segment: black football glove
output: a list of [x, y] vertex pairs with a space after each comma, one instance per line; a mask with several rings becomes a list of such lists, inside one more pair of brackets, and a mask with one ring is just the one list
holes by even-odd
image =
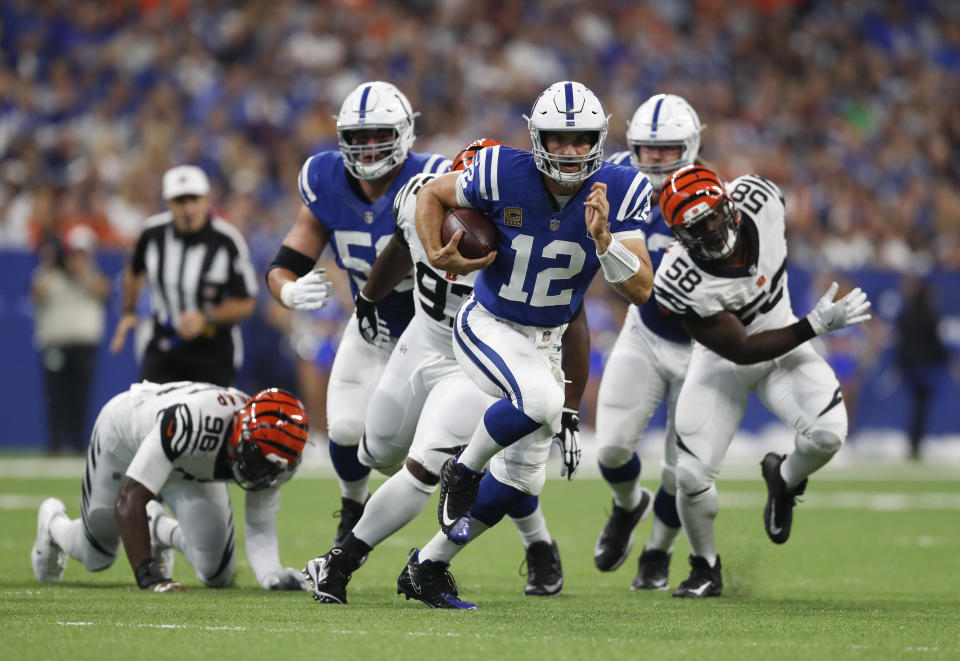
[[561, 429], [553, 438], [553, 442], [560, 446], [562, 462], [561, 469], [561, 477], [566, 476], [569, 481], [573, 479], [580, 463], [581, 453], [579, 423], [579, 416], [578, 411], [564, 407], [561, 418]]
[[357, 320], [361, 336], [368, 343], [381, 348], [390, 342], [390, 334], [387, 325], [378, 315], [375, 303], [365, 297], [362, 293], [358, 292], [355, 302]]

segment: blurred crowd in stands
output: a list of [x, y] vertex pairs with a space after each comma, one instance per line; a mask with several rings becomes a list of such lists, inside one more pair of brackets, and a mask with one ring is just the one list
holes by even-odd
[[[364, 80], [389, 80], [405, 92], [420, 115], [415, 149], [452, 155], [469, 140], [486, 135], [526, 149], [530, 140], [522, 115], [542, 88], [559, 79], [579, 80], [595, 91], [612, 117], [606, 152], [624, 149], [626, 124], [638, 104], [655, 92], [673, 92], [688, 98], [706, 125], [700, 155], [728, 178], [752, 171], [774, 180], [786, 192], [791, 262], [824, 272], [875, 266], [921, 275], [930, 268], [960, 269], [960, 4], [951, 0], [845, 1], [602, 0], [414, 0], [387, 2], [369, 0], [129, 1], [5, 0], [0, 7], [0, 247], [33, 250], [79, 223], [95, 229], [101, 249], [128, 249], [144, 218], [163, 209], [158, 176], [180, 162], [199, 165], [210, 175], [216, 211], [244, 231], [258, 268], [267, 264], [297, 213], [297, 172], [309, 153], [337, 146], [333, 116], [347, 92]], [[339, 322], [352, 308], [345, 282], [342, 302], [310, 322], [295, 321], [289, 347], [321, 370], [314, 386], [321, 390]], [[256, 323], [288, 338], [289, 314], [272, 306], [265, 291]], [[595, 300], [591, 323], [600, 339], [620, 322], [622, 308]]]

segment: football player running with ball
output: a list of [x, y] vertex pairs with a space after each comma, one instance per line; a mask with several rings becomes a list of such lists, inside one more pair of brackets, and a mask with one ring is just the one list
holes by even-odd
[[[638, 569], [632, 589], [667, 589], [672, 546], [681, 531], [676, 505], [676, 470], [677, 448], [674, 427], [676, 402], [690, 357], [690, 338], [677, 317], [662, 312], [654, 294], [644, 306], [630, 305], [622, 328], [606, 364], [600, 385], [597, 403], [596, 428], [599, 468], [613, 495], [613, 509], [595, 544], [594, 563], [602, 571], [615, 571], [626, 559], [632, 546], [635, 527], [653, 509], [652, 533], [638, 560]], [[610, 156], [612, 163], [627, 163], [647, 174], [653, 186], [651, 210], [645, 229], [647, 247], [655, 272], [674, 238], [657, 205], [660, 187], [673, 171], [696, 162], [702, 128], [697, 112], [681, 97], [670, 94], [656, 94], [639, 106], [628, 125], [626, 138], [630, 149]], [[667, 414], [660, 488], [655, 496], [637, 483], [642, 468], [636, 445], [662, 400], [667, 399]]]
[[[113, 565], [122, 543], [139, 587], [157, 592], [186, 590], [184, 585], [171, 580], [175, 549], [181, 552], [193, 567], [199, 580], [208, 587], [226, 587], [233, 582], [235, 566], [235, 534], [227, 482], [234, 481], [246, 490], [245, 539], [247, 558], [259, 584], [265, 589], [300, 590], [309, 589], [300, 571], [280, 565], [276, 529], [280, 486], [291, 478], [299, 463], [308, 434], [308, 421], [300, 401], [279, 388], [261, 391], [252, 398], [236, 389], [195, 382], [152, 383], [143, 381], [111, 399], [100, 412], [94, 425], [82, 485], [81, 519], [69, 520], [63, 502], [53, 497], [40, 504], [37, 536], [30, 559], [37, 581], [62, 581], [67, 556], [80, 560], [89, 571], [99, 571]], [[171, 509], [176, 518], [169, 516], [158, 498]]]
[[[346, 603], [346, 585], [371, 549], [415, 518], [427, 505], [438, 484], [442, 464], [465, 446], [487, 407], [493, 403], [459, 367], [453, 351], [452, 327], [458, 307], [473, 289], [476, 274], [458, 275], [431, 267], [414, 226], [418, 191], [438, 175], [418, 174], [398, 194], [393, 208], [398, 230], [379, 258], [361, 292], [361, 300], [371, 302], [357, 309], [361, 335], [370, 342], [379, 342], [381, 326], [374, 305], [414, 268], [416, 314], [397, 343], [368, 408], [366, 430], [358, 452], [360, 462], [391, 476], [371, 497], [359, 521], [342, 543], [307, 564], [307, 573], [314, 585], [314, 599], [323, 603]], [[537, 496], [527, 494], [506, 511], [519, 530], [525, 543], [528, 578], [524, 594], [542, 596], [558, 594], [562, 588], [562, 570], [557, 545], [550, 535]], [[589, 331], [581, 310], [564, 335], [563, 367], [573, 380], [566, 388], [568, 408], [576, 410], [587, 379], [589, 354]], [[564, 465], [562, 473], [574, 475], [579, 458], [577, 419], [570, 417], [563, 441], [571, 462]], [[480, 151], [503, 143], [483, 138], [467, 145], [455, 158], [451, 169], [459, 172], [471, 164]], [[473, 536], [498, 521], [486, 519], [474, 523]], [[422, 594], [423, 600], [443, 600], [441, 594]]]
[[[268, 269], [267, 280], [272, 295], [289, 309], [311, 310], [323, 307], [332, 290], [323, 270], [314, 267], [326, 245], [331, 244], [338, 265], [349, 273], [351, 289], [359, 310], [370, 303], [358, 297], [378, 254], [384, 249], [394, 232], [393, 199], [406, 182], [416, 174], [447, 172], [451, 161], [435, 154], [410, 152], [414, 139], [414, 113], [407, 98], [392, 84], [377, 81], [362, 84], [347, 96], [337, 117], [338, 151], [322, 151], [308, 158], [301, 169], [298, 183], [302, 202], [297, 219]], [[407, 278], [375, 304], [385, 328], [383, 342], [373, 345], [363, 341], [354, 317], [347, 323], [332, 366], [327, 395], [327, 420], [330, 456], [341, 485], [340, 519], [334, 542], [339, 545], [359, 519], [368, 496], [369, 467], [359, 464], [356, 450], [363, 434], [367, 405], [395, 342], [413, 316], [412, 278]]]
[[[434, 607], [471, 608], [456, 595], [447, 566], [450, 560], [470, 538], [475, 521], [497, 520], [517, 502], [542, 490], [551, 439], [560, 430], [565, 400], [560, 339], [579, 307], [595, 273], [602, 268], [605, 278], [631, 302], [640, 305], [651, 295], [652, 271], [641, 226], [649, 211], [650, 183], [635, 169], [601, 162], [609, 121], [597, 97], [580, 83], [565, 81], [550, 86], [536, 99], [527, 122], [534, 147], [532, 153], [497, 145], [483, 150], [466, 171], [444, 175], [426, 184], [417, 197], [416, 226], [430, 264], [439, 270], [463, 275], [479, 269], [472, 295], [459, 307], [454, 327], [454, 352], [461, 367], [482, 390], [497, 400], [484, 413], [461, 456], [447, 460], [441, 472], [439, 515], [441, 530], [420, 552], [414, 551], [398, 581], [398, 589], [412, 599], [427, 591], [446, 597], [426, 603]], [[445, 246], [441, 241], [441, 226], [447, 208], [471, 206], [494, 220], [498, 236], [497, 250], [484, 258], [466, 259], [457, 252], [458, 234]]]
[[808, 315], [799, 321], [793, 313], [787, 285], [784, 199], [778, 187], [756, 174], [741, 176], [726, 186], [713, 171], [693, 164], [675, 172], [662, 187], [659, 203], [663, 216], [678, 240], [668, 249], [655, 275], [654, 289], [659, 305], [678, 317], [696, 342], [676, 407], [678, 510], [691, 551], [691, 573], [674, 592], [674, 596], [697, 598], [719, 596], [722, 591], [721, 563], [715, 546], [714, 521], [719, 507], [715, 481], [725, 454], [743, 416], [750, 392], [755, 392], [768, 409], [796, 431], [794, 451], [788, 455], [768, 453], [760, 464], [769, 494], [763, 516], [768, 537], [775, 543], [785, 543], [790, 535], [795, 497], [804, 492], [808, 476], [826, 464], [843, 444], [847, 431], [847, 416], [837, 379], [829, 365], [806, 341], [822, 334], [869, 320], [870, 303], [859, 287], [836, 301], [837, 286], [835, 282]]

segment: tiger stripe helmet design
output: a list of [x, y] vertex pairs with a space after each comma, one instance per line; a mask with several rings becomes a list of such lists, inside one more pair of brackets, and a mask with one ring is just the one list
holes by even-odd
[[464, 170], [471, 165], [477, 153], [484, 148], [500, 145], [504, 145], [505, 143], [492, 139], [482, 138], [469, 143], [461, 150], [454, 159], [450, 169], [454, 171]]
[[741, 225], [740, 216], [721, 179], [715, 172], [701, 166], [691, 165], [675, 171], [667, 180], [661, 189], [659, 202], [662, 214], [674, 235], [693, 256], [710, 261], [720, 260], [729, 256], [735, 248]]
[[229, 456], [234, 477], [240, 486], [248, 490], [258, 490], [274, 486], [290, 477], [300, 462], [308, 436], [308, 419], [302, 403], [290, 393], [277, 387], [258, 392], [236, 413], [230, 441]]

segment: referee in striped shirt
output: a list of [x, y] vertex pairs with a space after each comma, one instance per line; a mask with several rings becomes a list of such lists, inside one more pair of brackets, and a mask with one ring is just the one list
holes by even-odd
[[254, 310], [257, 287], [255, 274], [244, 238], [234, 226], [210, 213], [209, 182], [201, 168], [183, 164], [169, 170], [163, 175], [162, 192], [169, 210], [147, 219], [125, 271], [122, 298], [124, 308], [109, 349], [114, 353], [122, 351], [128, 332], [137, 325], [136, 302], [145, 281], [150, 284], [153, 332], [143, 358], [141, 378], [158, 383], [186, 380], [200, 381], [231, 386], [242, 357], [242, 347], [237, 323], [250, 316]]

